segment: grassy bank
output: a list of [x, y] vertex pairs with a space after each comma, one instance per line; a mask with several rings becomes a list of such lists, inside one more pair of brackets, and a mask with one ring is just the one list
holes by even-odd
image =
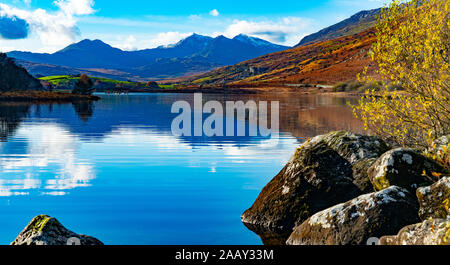
[[[56, 75], [58, 76], [48, 76], [39, 78], [39, 80], [46, 81], [47, 81], [56, 86], [69, 85], [70, 83], [74, 83], [78, 81], [80, 78], [79, 76], [61, 75]], [[89, 77], [94, 81], [92, 82], [98, 81], [109, 84], [117, 85], [115, 84], [131, 85], [136, 83], [137, 82], [127, 81], [122, 81], [105, 78], [95, 77]]]

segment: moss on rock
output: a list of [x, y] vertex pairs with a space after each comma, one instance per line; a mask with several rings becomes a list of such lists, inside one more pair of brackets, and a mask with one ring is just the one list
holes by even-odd
[[31, 221], [10, 245], [65, 245], [69, 244], [71, 239], [77, 239], [81, 245], [103, 245], [103, 243], [97, 239], [90, 236], [77, 234], [71, 231], [66, 228], [55, 218], [51, 217], [47, 215], [39, 215], [34, 217]]

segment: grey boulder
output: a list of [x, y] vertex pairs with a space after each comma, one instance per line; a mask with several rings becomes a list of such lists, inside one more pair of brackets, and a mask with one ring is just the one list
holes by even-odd
[[312, 216], [300, 225], [296, 227], [286, 242], [289, 245], [345, 245], [352, 244], [357, 245], [366, 244], [369, 238], [397, 233], [403, 226], [419, 221], [417, 213], [418, 207], [416, 199], [411, 193], [406, 190], [396, 186], [393, 186], [382, 191], [363, 195], [349, 201], [337, 205], [317, 213]]
[[360, 135], [344, 131], [338, 131], [314, 137], [300, 146], [287, 164], [263, 189], [251, 207], [242, 214], [241, 218], [244, 223], [290, 233], [295, 226], [301, 223], [315, 213], [339, 203], [343, 202], [367, 192], [373, 191], [366, 172], [368, 167], [382, 154], [388, 150], [387, 145], [380, 139], [376, 137]]
[[432, 181], [423, 175], [424, 170], [428, 176], [432, 176], [432, 172], [445, 172], [444, 168], [430, 159], [410, 149], [401, 148], [397, 148], [384, 153], [368, 170], [368, 174], [371, 182], [376, 190], [381, 190], [394, 185], [407, 189], [413, 192], [420, 186], [430, 185]]

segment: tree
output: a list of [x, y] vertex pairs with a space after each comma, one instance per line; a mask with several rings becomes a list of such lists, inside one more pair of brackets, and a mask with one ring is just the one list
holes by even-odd
[[87, 75], [83, 74], [80, 77], [80, 78], [75, 85], [74, 89], [72, 90], [72, 94], [85, 95], [90, 95], [93, 93], [94, 89], [92, 89], [93, 85], [93, 82]]
[[[425, 148], [435, 139], [441, 136], [449, 134], [450, 117], [449, 86], [449, 61], [448, 52], [449, 48], [450, 6], [450, 0], [415, 0], [404, 3], [394, 0], [389, 7], [383, 9], [378, 19], [376, 36], [377, 40], [369, 54], [378, 67], [374, 75], [377, 79], [403, 87], [404, 91], [389, 92], [387, 88], [380, 91], [370, 89], [354, 108], [355, 114], [363, 120], [365, 129], [386, 139], [403, 146]], [[374, 78], [365, 73], [359, 79], [365, 82], [371, 82]]]

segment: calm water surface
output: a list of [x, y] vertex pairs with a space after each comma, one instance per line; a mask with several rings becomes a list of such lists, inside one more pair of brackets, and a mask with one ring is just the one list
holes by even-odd
[[300, 96], [292, 94], [231, 95], [203, 95], [204, 100], [255, 100], [280, 100], [280, 135], [279, 140], [267, 137], [174, 137], [171, 132], [171, 121], [177, 114], [170, 114], [171, 104], [177, 100], [193, 101], [193, 94], [137, 94], [133, 95], [100, 95], [104, 98], [96, 103], [54, 104], [0, 103], [0, 244], [9, 244], [34, 216], [43, 213], [56, 217], [67, 227], [76, 232], [95, 236], [107, 244], [261, 244], [259, 237], [244, 226], [240, 220], [240, 214], [251, 205], [261, 189], [271, 178], [279, 172], [301, 142], [314, 135], [338, 129], [360, 131], [361, 124], [354, 119], [346, 102], [357, 100], [324, 96]]

